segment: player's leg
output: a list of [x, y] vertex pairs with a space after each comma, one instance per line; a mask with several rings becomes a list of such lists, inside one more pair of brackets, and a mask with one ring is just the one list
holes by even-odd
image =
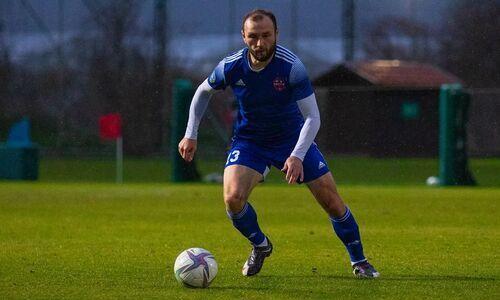
[[257, 221], [257, 215], [253, 207], [248, 201], [248, 197], [253, 189], [265, 176], [269, 170], [265, 156], [261, 149], [250, 144], [246, 143], [235, 143], [229, 154], [224, 173], [224, 199], [228, 216], [232, 221], [235, 228], [251, 242], [252, 246], [252, 250], [242, 269], [242, 274], [246, 276], [251, 276], [259, 273], [263, 265], [265, 258], [272, 253], [273, 247], [270, 241], [264, 234], [260, 228]]
[[354, 274], [359, 277], [378, 277], [379, 273], [374, 268], [367, 260], [364, 255], [358, 226], [353, 214], [343, 201], [337, 190], [332, 174], [329, 172], [307, 183], [307, 185], [318, 202], [329, 215], [334, 231], [345, 246], [349, 254]]
[[345, 246], [348, 252], [356, 275], [360, 277], [377, 277], [378, 273], [367, 261], [364, 255], [358, 226], [354, 217], [349, 208], [345, 205], [343, 200], [339, 194], [333, 177], [323, 156], [315, 144], [313, 144], [308, 151], [303, 161], [304, 173], [304, 180], [315, 198], [329, 216], [334, 230], [336, 234]]
[[363, 251], [358, 226], [353, 215], [343, 201], [337, 190], [332, 174], [329, 172], [320, 177], [307, 183], [307, 185], [317, 201], [329, 216], [336, 234], [342, 241], [348, 250], [352, 264], [355, 264], [366, 260]]
[[262, 179], [263, 175], [251, 168], [241, 165], [231, 165], [225, 168], [224, 173], [223, 187], [224, 199], [227, 213], [236, 229], [237, 229], [254, 245], [258, 245], [265, 241], [265, 236], [262, 232], [257, 222], [257, 217], [255, 211], [249, 202], [247, 201], [250, 194], [253, 189]]

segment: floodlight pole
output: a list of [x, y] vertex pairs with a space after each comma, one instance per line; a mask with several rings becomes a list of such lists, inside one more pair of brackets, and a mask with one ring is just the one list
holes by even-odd
[[291, 32], [290, 37], [291, 35], [291, 40], [292, 50], [295, 52], [299, 52], [298, 33], [298, 26], [297, 28], [298, 22], [298, 5], [297, 0], [292, 0], [291, 3], [291, 27], [290, 25]]
[[354, 27], [355, 21], [355, 7], [354, 0], [342, 0], [342, 31], [344, 54], [344, 61], [352, 61], [354, 58], [354, 51], [355, 25]]
[[[4, 12], [4, 3], [0, 2], [0, 55], [5, 56], [7, 55], [7, 47], [5, 39], [6, 33], [7, 32], [6, 28], [7, 20], [5, 16], [9, 15]], [[5, 57], [0, 57], [1, 60]]]
[[[167, 19], [167, 0], [154, 0], [154, 7], [153, 29], [154, 47], [154, 81], [155, 101], [162, 110], [152, 120], [163, 120], [168, 119], [170, 114], [169, 109], [169, 105], [164, 105], [167, 100], [166, 89], [168, 78], [166, 69], [168, 68], [167, 61], [168, 44]], [[159, 134], [159, 138], [162, 147], [166, 145], [166, 140], [168, 128], [168, 122], [162, 121]]]
[[122, 184], [123, 182], [123, 140], [122, 136], [121, 136], [116, 139], [116, 183], [118, 184]]
[[228, 31], [227, 34], [228, 34], [227, 41], [228, 53], [232, 53], [231, 52], [233, 48], [233, 35], [232, 37], [234, 22], [235, 24], [235, 1], [231, 0], [228, 0], [228, 13], [229, 17], [228, 17], [230, 25], [226, 27]]

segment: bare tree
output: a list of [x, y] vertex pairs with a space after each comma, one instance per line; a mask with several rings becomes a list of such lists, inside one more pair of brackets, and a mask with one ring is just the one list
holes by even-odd
[[142, 53], [140, 47], [129, 41], [136, 39], [145, 41], [144, 33], [138, 28], [137, 19], [143, 2], [129, 0], [125, 1], [113, 0], [105, 1], [103, 6], [99, 6], [96, 2], [88, 0], [84, 1], [92, 14], [100, 34], [94, 39], [88, 66], [87, 87], [87, 97], [95, 102], [91, 105], [101, 113], [116, 111], [122, 113], [124, 121], [124, 145], [127, 152], [133, 154], [144, 154], [157, 151], [162, 142], [161, 138], [162, 120], [160, 116], [164, 103], [155, 100], [155, 90], [154, 79], [156, 74], [151, 60]]
[[374, 59], [397, 59], [421, 61], [428, 61], [432, 59], [432, 48], [430, 45], [431, 34], [429, 29], [423, 24], [412, 21], [404, 18], [394, 17], [386, 17], [376, 22], [366, 37], [363, 42], [363, 47], [367, 58]]
[[441, 57], [443, 66], [460, 77], [471, 86], [478, 87], [496, 87], [500, 86], [500, 72], [497, 71], [500, 66], [500, 56], [498, 52], [500, 48], [500, 36], [499, 32], [500, 24], [500, 1], [496, 0], [485, 0], [481, 1], [467, 0], [462, 0], [458, 1], [454, 1], [450, 8], [450, 14], [444, 25], [444, 35], [441, 41]]

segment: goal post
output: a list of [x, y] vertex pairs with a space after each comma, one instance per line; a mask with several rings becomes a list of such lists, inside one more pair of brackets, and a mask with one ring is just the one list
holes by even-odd
[[476, 183], [469, 169], [468, 162], [466, 135], [466, 126], [468, 118], [468, 111], [471, 100], [470, 94], [464, 90], [460, 84], [446, 84], [441, 86], [439, 98], [439, 185], [445, 186], [454, 185], [475, 185]]

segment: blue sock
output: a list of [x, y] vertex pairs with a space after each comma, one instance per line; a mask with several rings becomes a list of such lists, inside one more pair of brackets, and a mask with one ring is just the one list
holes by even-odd
[[248, 201], [240, 212], [235, 214], [231, 212], [227, 211], [228, 217], [232, 220], [234, 227], [240, 231], [253, 245], [257, 245], [261, 244], [264, 240], [265, 236], [261, 230], [257, 222], [257, 216], [255, 211]]
[[363, 253], [363, 249], [362, 245], [359, 231], [358, 226], [349, 208], [346, 205], [346, 211], [343, 217], [339, 218], [330, 217], [331, 222], [333, 226], [335, 232], [339, 238], [345, 246], [350, 256], [351, 263], [354, 264], [360, 262], [367, 260], [366, 259]]

